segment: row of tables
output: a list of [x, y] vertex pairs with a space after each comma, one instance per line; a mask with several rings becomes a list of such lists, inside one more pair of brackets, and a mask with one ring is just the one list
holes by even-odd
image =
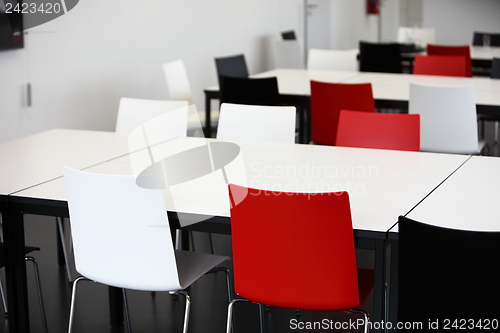
[[[310, 142], [309, 105], [311, 80], [336, 83], [371, 83], [377, 108], [408, 109], [410, 82], [433, 85], [474, 85], [478, 112], [483, 113], [500, 115], [500, 80], [491, 79], [487, 77], [474, 77], [470, 78], [423, 75], [379, 73], [347, 71], [311, 71], [303, 69], [276, 69], [254, 75], [251, 77], [277, 77], [279, 90], [283, 102], [298, 105], [299, 140], [302, 144]], [[219, 98], [219, 86], [212, 86], [205, 89], [205, 104], [207, 137], [211, 137], [211, 101]]]
[[[373, 321], [380, 322], [395, 315], [394, 311], [387, 313], [385, 297], [386, 267], [389, 262], [386, 252], [388, 245], [397, 241], [397, 218], [402, 215], [433, 224], [462, 229], [500, 231], [500, 211], [495, 210], [494, 200], [499, 196], [500, 175], [495, 172], [500, 166], [500, 159], [488, 157], [337, 147], [298, 144], [292, 145], [248, 142], [236, 142], [236, 157], [224, 165], [205, 172], [206, 176], [169, 187], [166, 198], [170, 219], [183, 229], [230, 233], [229, 212], [226, 181], [259, 188], [304, 192], [321, 192], [345, 190], [349, 192], [357, 247], [375, 250], [375, 280]], [[213, 139], [193, 138], [161, 138], [152, 145], [135, 144], [133, 151], [129, 151], [129, 139], [126, 135], [109, 132], [56, 129], [0, 144], [0, 155], [6, 157], [0, 167], [0, 196], [5, 238], [7, 287], [9, 306], [9, 327], [11, 332], [30, 332], [24, 256], [24, 233], [23, 214], [29, 213], [56, 216], [68, 216], [62, 165], [91, 172], [110, 174], [135, 174], [153, 163], [218, 141]], [[203, 164], [194, 163], [183, 168], [197, 172]], [[389, 306], [396, 306], [393, 299]]]

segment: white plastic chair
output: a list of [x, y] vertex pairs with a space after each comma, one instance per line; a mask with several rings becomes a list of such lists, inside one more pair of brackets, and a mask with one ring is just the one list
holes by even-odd
[[359, 49], [341, 50], [335, 50], [313, 49], [309, 49], [308, 57], [307, 70], [334, 70], [357, 71], [359, 69], [357, 57], [359, 53]]
[[446, 153], [469, 154], [477, 154], [480, 150], [481, 146], [478, 142], [478, 136], [474, 88], [472, 85], [456, 86], [447, 86], [427, 85], [411, 83], [410, 87], [409, 110], [409, 114], [420, 114], [421, 124], [420, 146], [422, 151]]
[[297, 40], [275, 40], [273, 44], [273, 50], [274, 66], [277, 68], [285, 68], [300, 69], [304, 69], [304, 61], [300, 44]]
[[415, 44], [421, 47], [425, 48], [429, 44], [435, 44], [435, 28], [427, 28], [407, 27], [399, 26], [398, 29], [398, 33], [397, 42], [404, 43]]
[[[190, 105], [194, 104], [192, 92], [191, 88], [183, 60], [179, 59], [174, 61], [163, 64], [163, 68], [168, 89], [170, 100], [186, 100]], [[200, 122], [204, 127], [206, 118], [205, 111], [198, 111], [198, 116], [192, 114], [188, 119], [188, 128], [190, 132], [198, 133], [199, 127]], [[218, 112], [211, 112], [211, 120], [212, 124], [217, 124], [218, 118]]]
[[119, 133], [129, 133], [149, 120], [157, 118], [155, 122], [149, 122], [148, 134], [155, 135], [165, 135], [179, 137], [185, 137], [187, 133], [188, 124], [187, 120], [188, 116], [188, 100], [178, 101], [156, 100], [125, 98], [121, 98], [120, 101], [115, 131]]
[[295, 143], [295, 129], [296, 109], [292, 106], [261, 106], [222, 103], [221, 107], [219, 123], [217, 134], [217, 139], [223, 140], [268, 142], [283, 143]]
[[[76, 279], [73, 285], [69, 325], [69, 333], [72, 328], [76, 293], [78, 283], [83, 280], [89, 280], [118, 288], [148, 291], [168, 291], [172, 294], [186, 294], [186, 303], [183, 332], [187, 333], [190, 302], [189, 296], [184, 290], [199, 278], [227, 259], [227, 257], [201, 253], [174, 250], [162, 189], [145, 189], [136, 185], [136, 176], [123, 176], [92, 174], [64, 167], [64, 173], [74, 248], [76, 269], [83, 276]], [[124, 292], [127, 325], [130, 333], [130, 324], [126, 296]]]

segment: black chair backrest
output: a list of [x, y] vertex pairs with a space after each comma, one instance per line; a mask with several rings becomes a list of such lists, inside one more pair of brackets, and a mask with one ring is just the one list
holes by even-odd
[[232, 56], [215, 58], [216, 68], [219, 80], [219, 84], [221, 84], [220, 76], [237, 77], [247, 77], [249, 75], [245, 58], [243, 54], [239, 54], [241, 55], [236, 55]]
[[475, 46], [483, 46], [483, 38], [486, 34], [490, 36], [490, 46], [500, 46], [500, 33], [477, 32], [474, 32], [473, 36], [473, 40], [472, 44]]
[[254, 105], [258, 105], [277, 106], [282, 105], [278, 89], [277, 77], [261, 78], [242, 78], [222, 76], [221, 78], [220, 103], [228, 103]]
[[296, 40], [296, 35], [294, 30], [289, 30], [291, 31], [284, 31], [281, 33], [284, 40]]
[[500, 294], [500, 232], [488, 232], [468, 231], [444, 228], [421, 223], [404, 217], [399, 217], [399, 282], [398, 305], [398, 321], [407, 323], [421, 321], [424, 325], [424, 331], [429, 322], [439, 321], [440, 332], [449, 319], [449, 329], [457, 318], [459, 326], [462, 320], [472, 319], [476, 324], [479, 319], [493, 318], [500, 319], [500, 307], [498, 303]]
[[491, 78], [500, 79], [500, 58], [493, 58], [491, 70]]
[[360, 67], [360, 71], [369, 72], [401, 73], [402, 73], [401, 54], [400, 44], [396, 43], [373, 43], [360, 41], [359, 47], [360, 53], [359, 59]]

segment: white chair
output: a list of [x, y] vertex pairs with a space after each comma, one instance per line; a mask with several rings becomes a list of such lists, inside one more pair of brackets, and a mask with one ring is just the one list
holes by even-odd
[[478, 136], [474, 88], [472, 85], [458, 86], [445, 86], [427, 85], [411, 83], [410, 87], [409, 110], [409, 114], [420, 114], [421, 124], [420, 147], [422, 151], [446, 153], [469, 154], [477, 154], [480, 150], [482, 144], [478, 144]]
[[359, 69], [357, 57], [359, 53], [359, 49], [341, 50], [309, 49], [308, 57], [307, 70], [334, 70], [357, 71]]
[[[136, 128], [148, 122], [148, 134], [155, 135], [165, 135], [179, 137], [184, 137], [187, 135], [188, 123], [188, 100], [171, 101], [128, 98], [121, 98], [120, 101], [115, 131], [119, 133], [130, 133]], [[147, 121], [156, 118], [152, 123]]]
[[[190, 105], [194, 104], [192, 92], [191, 88], [183, 60], [179, 59], [174, 61], [163, 64], [164, 73], [169, 93], [170, 100], [186, 100]], [[199, 135], [199, 123], [204, 126], [206, 118], [205, 111], [198, 111], [198, 115], [190, 115], [188, 121], [188, 129], [191, 135]], [[211, 123], [216, 125], [218, 120], [218, 112], [211, 112]]]
[[401, 43], [414, 44], [420, 47], [425, 48], [429, 44], [435, 44], [435, 28], [427, 28], [407, 27], [399, 26], [398, 29], [397, 41]]
[[[145, 189], [136, 185], [136, 177], [93, 174], [64, 167], [64, 174], [73, 239], [76, 269], [83, 276], [75, 280], [73, 285], [69, 325], [69, 333], [72, 328], [77, 287], [78, 283], [83, 280], [89, 280], [118, 288], [148, 291], [168, 291], [172, 294], [186, 294], [186, 303], [183, 332], [187, 333], [190, 303], [190, 297], [184, 290], [199, 278], [227, 259], [227, 257], [201, 253], [174, 250], [162, 189]], [[130, 324], [125, 290], [124, 295], [127, 325], [130, 333]]]
[[221, 107], [217, 137], [220, 140], [269, 142], [282, 143], [295, 143], [295, 129], [296, 109], [292, 106], [261, 106], [222, 103]]
[[301, 46], [297, 40], [275, 40], [273, 44], [273, 52], [274, 68], [280, 68], [304, 69], [304, 61]]

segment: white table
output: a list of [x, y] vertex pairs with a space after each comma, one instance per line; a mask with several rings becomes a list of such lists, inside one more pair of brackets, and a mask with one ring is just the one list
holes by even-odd
[[[386, 234], [396, 221], [398, 215], [407, 213], [423, 198], [466, 160], [468, 156], [322, 146], [238, 142], [242, 158], [224, 167], [230, 182], [279, 190], [298, 191], [324, 191], [349, 190], [354, 226], [358, 247], [375, 249], [376, 287], [374, 293], [375, 311], [373, 320], [383, 320], [385, 249]], [[219, 170], [209, 177], [209, 181], [196, 182], [171, 193], [176, 195], [170, 202], [167, 197], [168, 208], [192, 216], [209, 215], [212, 219], [192, 225], [184, 222], [184, 229], [229, 232], [227, 197], [227, 187]], [[9, 225], [16, 226], [18, 230], [10, 233], [16, 243], [9, 246], [24, 246], [21, 211], [37, 214], [67, 214], [64, 180], [60, 177], [46, 181], [9, 195]], [[156, 145], [148, 151], [137, 151], [129, 155], [104, 160], [100, 163], [80, 167], [91, 172], [119, 174], [132, 174], [136, 169], [130, 162], [131, 158], [139, 163], [140, 169], [151, 163], [150, 152], [155, 161], [206, 143], [205, 139], [185, 138]], [[15, 278], [9, 281], [11, 293], [22, 299], [26, 296], [25, 279], [17, 279], [25, 273], [24, 263], [18, 257], [11, 265], [19, 265], [15, 271], [9, 271]], [[25, 321], [28, 315], [26, 298], [23, 302], [18, 302], [13, 318], [19, 318]], [[59, 168], [64, 164], [75, 167], [68, 155], [68, 163], [61, 157]], [[61, 130], [59, 140], [64, 140], [70, 133]], [[27, 327], [20, 327], [14, 331], [25, 332]], [[213, 212], [212, 207], [223, 207]], [[73, 153], [78, 155], [78, 150], [74, 148]], [[203, 196], [200, 200], [194, 195]], [[36, 140], [36, 135], [29, 140]]]
[[500, 58], [500, 47], [471, 46], [471, 58], [474, 60], [487, 60], [491, 61], [494, 58]]
[[[487, 114], [500, 113], [500, 81], [483, 77], [477, 77], [467, 78], [424, 75], [359, 72], [331, 71], [310, 71], [303, 69], [276, 69], [255, 75], [251, 77], [277, 77], [280, 93], [285, 101], [299, 104], [299, 128], [300, 142], [307, 143], [310, 132], [306, 114], [309, 109], [310, 85], [310, 80], [338, 83], [371, 83], [377, 107], [385, 108], [408, 109], [409, 93], [409, 87], [411, 82], [440, 85], [473, 85], [475, 89], [478, 112]], [[210, 129], [210, 105], [212, 99], [217, 99], [219, 95], [218, 85], [205, 89], [206, 105], [206, 127]]]

